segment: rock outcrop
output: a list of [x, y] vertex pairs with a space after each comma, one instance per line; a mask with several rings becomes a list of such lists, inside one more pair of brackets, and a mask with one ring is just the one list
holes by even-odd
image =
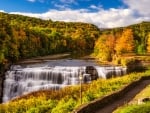
[[96, 69], [92, 66], [87, 66], [86, 69], [86, 73], [89, 74], [90, 74], [91, 78], [91, 80], [96, 80], [98, 77], [98, 73]]

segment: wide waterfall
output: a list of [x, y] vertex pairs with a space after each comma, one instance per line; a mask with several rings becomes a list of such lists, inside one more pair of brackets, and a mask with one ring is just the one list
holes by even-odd
[[83, 77], [82, 83], [88, 83], [98, 78], [109, 78], [113, 76], [120, 76], [126, 73], [126, 68], [121, 67], [109, 66], [100, 66], [93, 61], [77, 60], [67, 60], [63, 59], [65, 60], [53, 60], [42, 63], [37, 64], [19, 65], [15, 65], [11, 66], [10, 70], [6, 72], [5, 80], [4, 83], [3, 98], [3, 102], [8, 102], [6, 101], [10, 100], [15, 97], [35, 91], [48, 89], [57, 90], [61, 88], [66, 86], [79, 84], [80, 80], [79, 81], [79, 76], [82, 75]]

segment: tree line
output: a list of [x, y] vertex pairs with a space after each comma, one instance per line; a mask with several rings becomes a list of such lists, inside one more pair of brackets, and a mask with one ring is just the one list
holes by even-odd
[[79, 23], [67, 22], [69, 23], [61, 22], [54, 22], [50, 20], [43, 20], [35, 18], [18, 15], [8, 14], [4, 13], [0, 13], [0, 63], [3, 63], [8, 61], [13, 62], [17, 61], [17, 60], [25, 58], [29, 58], [37, 56], [41, 56], [53, 54], [66, 52], [70, 52], [74, 54], [78, 53], [79, 54], [84, 54], [84, 53], [92, 51], [94, 47], [94, 44], [99, 35], [99, 29], [94, 25], [86, 23], [82, 23], [78, 22]]
[[98, 57], [100, 60], [109, 61], [113, 60], [116, 56], [120, 56], [127, 53], [132, 53], [140, 55], [144, 55], [145, 54], [150, 53], [150, 22], [141, 22], [143, 23], [128, 26], [126, 27], [120, 28], [116, 28], [103, 30], [103, 31], [96, 42], [95, 43], [94, 52], [94, 56]]
[[72, 22], [61, 22], [49, 20], [44, 20], [36, 18], [18, 15], [4, 13], [0, 12], [0, 64], [7, 62], [7, 61], [11, 62], [15, 62], [21, 59], [47, 55], [66, 52], [70, 52], [74, 54], [79, 54], [77, 55], [93, 52], [95, 56], [102, 60], [106, 60], [111, 61], [115, 55], [121, 55], [125, 53], [131, 52], [137, 54], [145, 54], [150, 52], [150, 22], [142, 22], [142, 23], [129, 26], [120, 28], [106, 29], [100, 29], [92, 24], [77, 22], [76, 23]]

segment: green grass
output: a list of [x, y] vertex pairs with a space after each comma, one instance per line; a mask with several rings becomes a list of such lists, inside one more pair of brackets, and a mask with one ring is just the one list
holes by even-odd
[[[0, 107], [0, 113], [69, 113], [75, 109], [76, 108], [80, 106], [80, 87], [78, 84], [77, 86], [69, 87], [67, 87], [61, 90], [57, 91], [40, 91], [36, 93], [32, 93], [29, 95], [23, 96], [23, 97], [10, 102], [5, 104], [1, 104]], [[126, 85], [138, 79], [143, 76], [150, 76], [150, 70], [142, 73], [134, 73], [120, 77], [109, 79], [99, 79], [89, 84], [84, 84], [82, 87], [82, 95], [83, 99], [82, 100], [83, 104], [87, 103], [97, 98], [100, 98], [113, 92], [118, 90], [122, 88]]]

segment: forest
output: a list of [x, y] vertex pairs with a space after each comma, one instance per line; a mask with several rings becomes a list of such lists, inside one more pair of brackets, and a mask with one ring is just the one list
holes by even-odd
[[94, 44], [98, 37], [100, 33], [99, 29], [94, 25], [85, 23], [76, 23], [68, 22], [70, 23], [60, 22], [53, 22], [50, 20], [43, 20], [19, 15], [15, 15], [3, 13], [0, 13], [0, 63], [4, 63], [8, 61], [11, 62], [15, 62], [20, 59], [29, 58], [37, 56], [41, 56], [59, 53], [69, 52], [82, 54], [85, 52], [89, 52], [93, 50]]
[[13, 14], [9, 14], [0, 12], [0, 64], [4, 64], [8, 62], [15, 62], [21, 59], [47, 55], [59, 53], [69, 52], [72, 54], [76, 54], [80, 55], [88, 53], [93, 53], [93, 55], [101, 60], [112, 61], [114, 57], [119, 56], [126, 53], [145, 54], [150, 53], [150, 22], [143, 22], [125, 27], [116, 28], [108, 29], [101, 29], [94, 25], [93, 24], [77, 22], [61, 22], [49, 20], [44, 20], [36, 18], [18, 15]]
[[116, 28], [103, 30], [99, 36], [98, 40], [95, 42], [94, 51], [94, 55], [102, 60], [110, 61], [115, 59], [116, 57], [121, 56], [124, 54], [131, 53], [137, 55], [144, 55], [150, 53], [150, 22], [143, 22], [138, 24], [127, 26], [128, 27]]

